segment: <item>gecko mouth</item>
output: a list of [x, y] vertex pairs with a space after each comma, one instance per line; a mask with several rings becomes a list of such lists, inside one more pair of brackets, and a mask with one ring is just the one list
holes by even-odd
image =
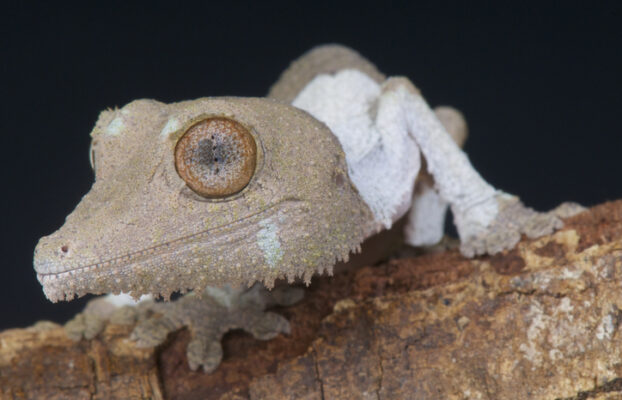
[[[100, 293], [140, 289], [138, 284], [125, 285], [124, 281], [132, 280], [161, 272], [165, 275], [174, 269], [183, 269], [186, 257], [181, 257], [182, 253], [192, 253], [195, 257], [195, 264], [205, 259], [204, 264], [209, 264], [214, 257], [221, 258], [224, 250], [246, 245], [249, 238], [254, 236], [259, 229], [259, 222], [273, 217], [281, 212], [300, 211], [304, 206], [304, 201], [293, 198], [284, 200], [256, 213], [241, 218], [232, 223], [214, 227], [140, 250], [80, 265], [68, 266], [57, 258], [43, 257], [35, 250], [34, 265], [37, 277], [49, 299], [53, 301], [64, 298], [69, 300], [76, 294], [80, 296], [87, 293]], [[198, 248], [205, 254], [197, 256]], [[204, 255], [209, 254], [206, 261]]]

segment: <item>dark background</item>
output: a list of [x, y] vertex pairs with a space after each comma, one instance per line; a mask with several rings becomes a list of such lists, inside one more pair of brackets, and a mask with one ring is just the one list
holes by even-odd
[[314, 45], [329, 42], [342, 42], [360, 51], [389, 75], [405, 75], [411, 78], [432, 104], [452, 104], [464, 112], [472, 130], [466, 149], [475, 167], [493, 185], [521, 196], [527, 205], [546, 210], [567, 199], [590, 205], [622, 197], [620, 181], [622, 60], [622, 8], [617, 1], [577, 9], [565, 2], [549, 6], [502, 8], [481, 8], [433, 2], [402, 7], [379, 4], [373, 8], [316, 3], [309, 7], [292, 2], [278, 6], [210, 3], [202, 9], [171, 6], [116, 4], [108, 2], [107, 7], [78, 9], [53, 5], [34, 8], [23, 5], [3, 10], [0, 18], [2, 174], [2, 256], [0, 267], [0, 328], [24, 326], [42, 318], [63, 321], [84, 305], [84, 300], [57, 304], [47, 302], [32, 268], [32, 253], [38, 238], [57, 229], [91, 185], [92, 175], [88, 161], [89, 133], [100, 111], [139, 98], [153, 98], [165, 102], [219, 95], [262, 96], [290, 61]]

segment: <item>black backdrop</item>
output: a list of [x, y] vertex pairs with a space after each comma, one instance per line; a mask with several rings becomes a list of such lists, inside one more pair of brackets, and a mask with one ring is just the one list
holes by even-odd
[[579, 8], [560, 2], [565, 6], [517, 5], [512, 8], [483, 8], [468, 4], [457, 6], [435, 2], [404, 6], [377, 5], [372, 8], [318, 3], [309, 6], [292, 2], [276, 5], [260, 2], [250, 5], [232, 2], [211, 3], [202, 7], [138, 5], [107, 2], [105, 7], [86, 6], [81, 9], [52, 5], [34, 7], [20, 5], [0, 10], [1, 87], [2, 181], [2, 255], [0, 267], [0, 328], [24, 326], [42, 318], [63, 321], [84, 304], [84, 300], [58, 304], [47, 302], [32, 270], [32, 251], [38, 238], [57, 229], [91, 184], [92, 176], [88, 162], [89, 133], [101, 109], [123, 105], [136, 98], [154, 98], [165, 102], [219, 95], [262, 96], [288, 62], [317, 43], [340, 42], [359, 50], [389, 75], [407, 75], [421, 88], [431, 104], [449, 103], [464, 111], [472, 132], [465, 148], [478, 171], [495, 186], [520, 195], [529, 205], [546, 210], [567, 199], [589, 205], [622, 197], [620, 181], [622, 58], [622, 6], [613, 2]]

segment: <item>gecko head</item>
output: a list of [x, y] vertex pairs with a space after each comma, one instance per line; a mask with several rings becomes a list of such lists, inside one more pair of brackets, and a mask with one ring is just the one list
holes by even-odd
[[276, 279], [301, 277], [308, 281], [313, 273], [330, 269], [336, 260], [343, 259], [375, 228], [370, 210], [358, 195], [348, 176], [344, 154], [338, 142], [327, 127], [303, 111], [272, 100], [249, 98], [206, 98], [169, 105], [150, 100], [134, 101], [121, 109], [102, 112], [92, 133], [91, 159], [96, 181], [59, 230], [41, 239], [35, 249], [34, 266], [46, 295], [52, 302], [89, 294], [128, 292], [135, 296], [149, 293], [168, 297], [172, 291], [199, 290], [209, 285], [266, 283], [270, 287]]

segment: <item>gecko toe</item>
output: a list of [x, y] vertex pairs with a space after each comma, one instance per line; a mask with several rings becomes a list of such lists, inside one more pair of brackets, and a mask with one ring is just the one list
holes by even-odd
[[87, 339], [91, 339], [97, 336], [105, 327], [105, 320], [95, 315], [82, 312], [77, 314], [64, 325], [65, 332], [69, 338], [75, 341], [79, 341], [83, 338]]
[[95, 338], [98, 334], [102, 332], [108, 322], [119, 324], [133, 324], [136, 318], [136, 313], [131, 306], [117, 307], [110, 303], [106, 297], [98, 297], [89, 301], [83, 311], [78, 313], [64, 325], [65, 332], [70, 339], [77, 341], [83, 338], [89, 340]]
[[550, 212], [537, 212], [527, 207], [515, 196], [509, 196], [503, 192], [495, 196], [498, 204], [498, 212], [495, 218], [487, 227], [477, 234], [463, 240], [460, 249], [461, 253], [467, 257], [471, 257], [486, 254], [495, 254], [512, 248], [520, 241], [522, 233], [529, 238], [535, 238], [550, 234], [564, 226], [558, 215], [565, 213], [578, 212], [578, 207], [567, 207], [560, 209], [559, 213], [554, 210]]
[[158, 318], [151, 317], [138, 323], [129, 337], [136, 342], [137, 347], [145, 348], [154, 347], [164, 342], [170, 332], [176, 330], [179, 325], [171, 322], [166, 316]]
[[278, 314], [270, 312], [266, 312], [255, 319], [252, 324], [249, 324], [246, 328], [254, 337], [260, 340], [269, 340], [279, 335], [280, 333], [289, 334], [291, 331], [290, 325], [288, 320], [282, 316]]
[[187, 354], [189, 366], [191, 370], [196, 371], [200, 366], [206, 374], [213, 372], [221, 362], [223, 356], [223, 352], [219, 337], [205, 337], [197, 336], [190, 341], [187, 348]]

